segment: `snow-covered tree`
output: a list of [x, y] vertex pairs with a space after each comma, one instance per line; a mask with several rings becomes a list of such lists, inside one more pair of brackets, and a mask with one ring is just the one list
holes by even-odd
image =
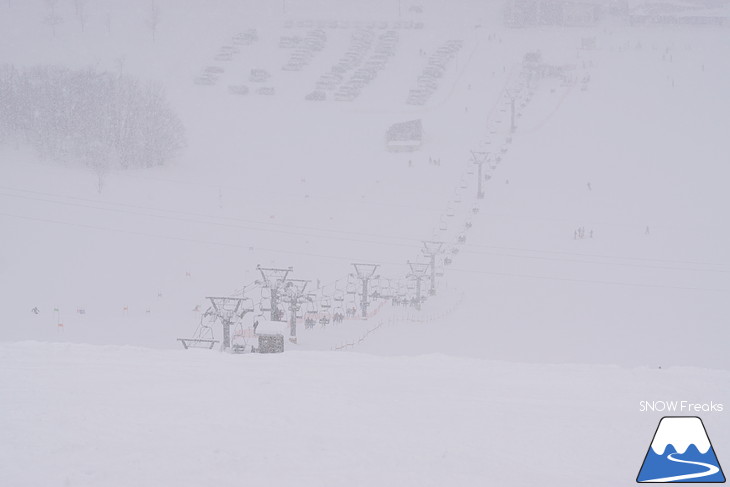
[[41, 156], [47, 159], [84, 164], [98, 174], [101, 188], [103, 176], [109, 168], [149, 167], [163, 164], [174, 156], [184, 145], [184, 130], [181, 122], [166, 100], [160, 87], [141, 83], [134, 78], [98, 71], [92, 68], [80, 70], [43, 66], [20, 71], [13, 67], [0, 67], [0, 105], [4, 107], [0, 114], [0, 142], [26, 143], [35, 148]]

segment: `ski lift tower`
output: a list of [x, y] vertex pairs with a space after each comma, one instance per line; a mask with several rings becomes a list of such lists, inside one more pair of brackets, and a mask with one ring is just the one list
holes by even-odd
[[368, 303], [369, 305], [368, 296], [368, 283], [370, 279], [378, 277], [374, 275], [379, 265], [377, 264], [373, 264], [353, 263], [356, 272], [357, 278], [361, 280], [362, 284], [362, 294], [361, 303], [362, 317], [367, 319]]
[[479, 199], [484, 199], [484, 192], [482, 188], [482, 184], [483, 178], [482, 174], [483, 172], [483, 164], [489, 160], [490, 152], [483, 152], [471, 151], [473, 163], [478, 166], [478, 174], [477, 197]]
[[444, 242], [436, 241], [423, 241], [424, 248], [422, 250], [423, 254], [430, 258], [430, 284], [429, 295], [435, 295], [436, 293], [435, 281], [436, 275], [436, 256], [442, 253], [443, 251]]
[[411, 270], [411, 274], [407, 277], [409, 277], [416, 280], [416, 293], [417, 303], [416, 308], [420, 310], [422, 297], [421, 292], [421, 282], [429, 268], [429, 264], [423, 263], [413, 263], [409, 261], [408, 264]]
[[271, 321], [281, 321], [281, 314], [278, 308], [279, 294], [279, 289], [285, 282], [289, 273], [293, 271], [293, 267], [285, 268], [262, 268], [259, 264], [257, 267], [263, 278], [264, 286], [269, 288], [271, 293], [271, 315], [270, 317]]
[[296, 331], [297, 312], [303, 303], [308, 301], [305, 291], [307, 284], [311, 281], [305, 280], [296, 280], [290, 279], [285, 283], [281, 297], [282, 301], [289, 303], [290, 317], [289, 316], [290, 333], [290, 340], [293, 344], [297, 342]]
[[246, 313], [255, 311], [253, 308], [246, 308], [244, 304], [247, 298], [237, 297], [206, 297], [211, 301], [212, 307], [212, 314], [221, 322], [223, 329], [223, 340], [222, 347], [224, 351], [230, 349], [230, 332], [231, 326], [241, 321]]

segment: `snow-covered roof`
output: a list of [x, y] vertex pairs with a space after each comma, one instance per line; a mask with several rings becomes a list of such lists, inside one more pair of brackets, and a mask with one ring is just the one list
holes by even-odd
[[710, 2], [698, 2], [687, 0], [672, 0], [670, 1], [659, 1], [636, 4], [632, 6], [631, 11], [632, 15], [669, 15], [677, 17], [730, 17], [730, 2], [719, 2], [714, 4]]
[[405, 122], [397, 123], [391, 126], [386, 133], [386, 137], [389, 142], [402, 141], [421, 141], [422, 137], [422, 124], [421, 119], [417, 119]]
[[273, 321], [263, 320], [259, 320], [259, 324], [256, 328], [256, 335], [273, 335], [278, 334], [285, 335], [288, 325], [286, 322]]

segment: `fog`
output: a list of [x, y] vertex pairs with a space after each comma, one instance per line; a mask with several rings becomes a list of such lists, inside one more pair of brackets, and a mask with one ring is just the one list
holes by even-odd
[[[248, 479], [257, 485], [481, 485], [492, 480], [511, 485], [605, 485], [634, 481], [662, 412], [639, 413], [639, 400], [684, 400], [702, 405], [726, 400], [730, 265], [728, 134], [730, 123], [730, 6], [714, 0], [521, 0], [436, 2], [429, 0], [285, 0], [270, 2], [219, 0], [9, 0], [0, 4], [0, 373], [0, 455], [0, 475], [19, 485], [236, 485]], [[698, 409], [704, 420], [718, 457], [729, 448], [722, 411]], [[617, 452], [615, 464], [575, 445], [599, 442]]]

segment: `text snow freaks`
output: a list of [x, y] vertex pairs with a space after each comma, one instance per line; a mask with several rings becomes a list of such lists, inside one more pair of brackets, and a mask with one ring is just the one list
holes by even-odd
[[711, 402], [709, 403], [695, 403], [687, 401], [640, 401], [639, 406], [639, 412], [667, 412], [688, 413], [711, 412], [723, 412], [723, 404]]

